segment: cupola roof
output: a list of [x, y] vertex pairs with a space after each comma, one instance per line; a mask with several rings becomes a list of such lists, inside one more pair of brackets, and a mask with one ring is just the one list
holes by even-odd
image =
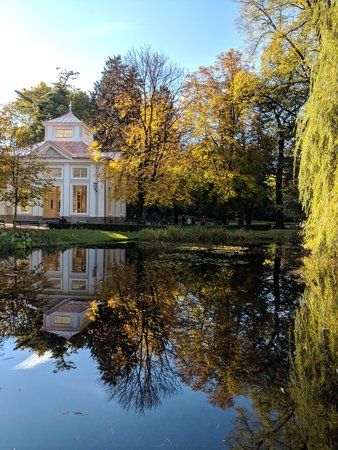
[[57, 124], [64, 123], [71, 124], [69, 123], [76, 124], [82, 124], [82, 121], [75, 116], [72, 112], [73, 111], [69, 111], [68, 113], [60, 117], [59, 117], [46, 121], [45, 124]]

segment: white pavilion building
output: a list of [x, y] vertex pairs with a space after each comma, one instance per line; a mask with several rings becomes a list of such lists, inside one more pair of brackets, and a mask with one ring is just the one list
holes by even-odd
[[[71, 222], [120, 222], [126, 219], [126, 205], [125, 201], [113, 199], [108, 195], [109, 189], [109, 181], [102, 181], [100, 174], [100, 163], [94, 160], [88, 150], [93, 139], [90, 129], [70, 111], [66, 115], [44, 122], [45, 130], [45, 140], [37, 145], [42, 157], [46, 160], [51, 172], [51, 176], [55, 179], [54, 186], [47, 195], [43, 205], [26, 208], [18, 207], [18, 220], [37, 220], [42, 221], [50, 219], [56, 220], [62, 216]], [[12, 207], [0, 202], [0, 219], [11, 221], [13, 212]]]

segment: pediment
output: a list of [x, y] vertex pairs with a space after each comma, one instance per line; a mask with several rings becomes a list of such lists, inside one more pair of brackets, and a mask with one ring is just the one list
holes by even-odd
[[50, 144], [43, 146], [40, 150], [40, 154], [43, 158], [52, 159], [71, 159], [71, 158], [59, 149]]

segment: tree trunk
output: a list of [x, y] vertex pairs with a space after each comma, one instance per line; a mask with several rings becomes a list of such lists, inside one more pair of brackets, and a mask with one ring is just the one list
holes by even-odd
[[138, 218], [138, 223], [144, 223], [146, 218], [146, 206], [144, 205], [145, 201], [143, 193], [139, 193], [138, 198], [138, 215], [137, 220]]
[[246, 225], [251, 225], [252, 221], [253, 210], [253, 206], [254, 206], [252, 202], [251, 202], [246, 206], [245, 215], [245, 219]]
[[283, 192], [283, 183], [284, 161], [284, 156], [285, 140], [284, 131], [280, 129], [279, 133], [278, 146], [278, 154], [276, 172], [275, 198], [276, 202], [276, 222], [274, 228], [277, 229], [284, 229], [284, 215]]
[[179, 221], [178, 212], [178, 206], [175, 202], [173, 207], [174, 211], [174, 225], [178, 225]]
[[17, 206], [19, 206], [15, 203], [14, 207], [13, 220], [13, 229], [16, 229], [17, 221]]
[[274, 303], [274, 327], [273, 338], [277, 337], [279, 330], [279, 316], [281, 299], [280, 290], [280, 277], [281, 265], [282, 249], [277, 247], [275, 251], [274, 263], [273, 274], [273, 281]]
[[239, 227], [244, 227], [244, 216], [242, 212], [241, 212], [239, 213], [238, 214], [238, 223]]

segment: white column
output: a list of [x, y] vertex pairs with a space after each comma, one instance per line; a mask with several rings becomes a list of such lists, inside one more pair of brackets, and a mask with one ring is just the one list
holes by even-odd
[[105, 207], [104, 209], [105, 201], [105, 192], [104, 183], [106, 182], [99, 181], [98, 184], [98, 199], [97, 216], [100, 217], [104, 217], [104, 213]]
[[31, 215], [34, 216], [38, 216], [42, 215], [40, 210], [43, 209], [38, 205], [36, 205], [31, 207]]
[[122, 201], [120, 202], [121, 206], [120, 213], [120, 217], [125, 219], [126, 217], [126, 201]]
[[70, 216], [71, 212], [71, 196], [70, 175], [71, 177], [70, 170], [70, 166], [69, 164], [65, 164], [63, 170], [63, 185], [62, 202], [61, 216]]
[[88, 191], [89, 199], [89, 217], [93, 217], [97, 216], [96, 208], [97, 198], [97, 193], [94, 188], [94, 183], [98, 182], [97, 181], [96, 170], [96, 165], [94, 164], [90, 164], [89, 169], [89, 193]]
[[115, 208], [114, 217], [120, 218], [118, 217], [120, 217], [120, 213], [121, 205], [120, 207], [121, 201], [119, 200], [115, 200]]
[[35, 270], [42, 262], [42, 252], [41, 250], [37, 250], [32, 252], [29, 258], [30, 264], [30, 270]]
[[96, 270], [97, 272], [96, 261], [96, 249], [88, 249], [86, 253], [87, 260], [88, 286], [88, 293], [93, 294], [95, 293], [96, 283], [97, 277]]
[[96, 249], [96, 269], [97, 267], [96, 274], [96, 278], [98, 282], [102, 281], [104, 278], [105, 255], [106, 250], [107, 249]]
[[62, 292], [64, 293], [68, 293], [70, 289], [70, 276], [69, 276], [71, 269], [71, 262], [72, 250], [65, 250], [61, 255], [62, 278]]

